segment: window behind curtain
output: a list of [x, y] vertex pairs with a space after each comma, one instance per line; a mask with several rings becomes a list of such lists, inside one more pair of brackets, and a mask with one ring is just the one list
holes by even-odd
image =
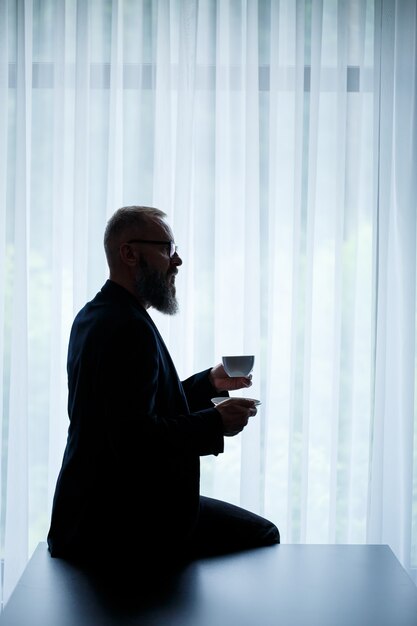
[[[395, 21], [395, 2], [352, 1], [209, 1], [35, 0], [31, 3], [2, 2], [0, 12], [0, 335], [0, 391], [3, 399], [1, 477], [1, 546], [6, 565], [5, 597], [30, 553], [47, 532], [51, 500], [66, 438], [66, 352], [70, 325], [77, 310], [99, 290], [107, 275], [101, 241], [107, 217], [119, 206], [133, 204], [157, 205], [168, 213], [184, 262], [178, 283], [181, 312], [174, 320], [155, 315], [182, 378], [217, 362], [226, 351], [255, 353], [254, 385], [249, 393], [262, 399], [260, 411], [240, 438], [228, 439], [224, 456], [202, 459], [202, 492], [232, 501], [273, 518], [286, 542], [360, 543], [370, 539], [368, 530], [374, 458], [384, 452], [375, 433], [375, 384], [378, 306], [381, 311], [381, 224], [390, 219], [378, 207], [380, 156], [387, 130], [380, 125], [384, 73], [392, 70], [383, 63], [391, 39], [381, 38], [385, 22], [398, 30], [402, 20]], [[402, 559], [416, 568], [417, 476], [414, 469], [412, 508], [411, 558]]]

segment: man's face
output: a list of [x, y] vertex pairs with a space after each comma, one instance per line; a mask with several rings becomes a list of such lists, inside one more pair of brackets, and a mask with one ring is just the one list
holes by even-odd
[[[135, 283], [136, 292], [139, 300], [148, 306], [152, 306], [161, 312], [172, 315], [178, 311], [178, 304], [176, 296], [175, 278], [182, 261], [176, 252], [171, 258], [169, 252], [170, 245], [138, 243], [139, 257]], [[168, 225], [160, 219], [150, 222], [146, 230], [142, 232], [141, 239], [170, 242], [174, 240], [172, 232]]]

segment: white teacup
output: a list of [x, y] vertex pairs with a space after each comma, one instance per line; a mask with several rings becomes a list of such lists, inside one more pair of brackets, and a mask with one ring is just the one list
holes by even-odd
[[222, 358], [223, 366], [227, 374], [231, 377], [249, 376], [253, 368], [255, 359], [254, 355], [242, 355], [238, 356], [223, 356]]

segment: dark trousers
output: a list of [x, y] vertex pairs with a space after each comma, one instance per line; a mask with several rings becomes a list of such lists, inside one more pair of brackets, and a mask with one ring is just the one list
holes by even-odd
[[109, 551], [105, 551], [95, 559], [78, 562], [91, 578], [92, 583], [107, 602], [110, 597], [113, 602], [122, 602], [126, 608], [130, 602], [136, 603], [152, 599], [155, 595], [163, 597], [170, 594], [175, 587], [175, 581], [181, 580], [180, 571], [192, 561], [201, 558], [227, 554], [280, 543], [279, 531], [273, 523], [262, 517], [237, 506], [218, 500], [201, 496], [198, 522], [192, 535], [191, 540], [187, 545], [177, 543], [175, 535], [169, 537], [169, 541], [163, 541], [162, 545], [151, 541], [147, 550], [138, 552], [121, 550], [117, 544]]
[[191, 557], [195, 558], [218, 555], [279, 543], [280, 539], [279, 531], [273, 523], [262, 517], [237, 506], [216, 499], [200, 496], [200, 509], [198, 522], [192, 538], [191, 547]]

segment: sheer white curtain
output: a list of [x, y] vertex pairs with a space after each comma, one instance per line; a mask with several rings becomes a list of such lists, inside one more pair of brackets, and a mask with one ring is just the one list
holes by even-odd
[[67, 430], [65, 357], [70, 326], [76, 311], [97, 292], [107, 275], [101, 241], [106, 219], [119, 205], [150, 204], [167, 211], [184, 261], [178, 283], [181, 313], [173, 319], [154, 314], [182, 377], [219, 361], [223, 353], [255, 353], [254, 384], [249, 394], [261, 398], [262, 406], [241, 437], [228, 440], [224, 456], [202, 462], [202, 492], [239, 503], [276, 521], [284, 542], [388, 543], [411, 573], [417, 565], [417, 440], [414, 429], [417, 169], [416, 108], [416, 4], [397, 0], [157, 0], [0, 0], [0, 261], [1, 535], [5, 601], [38, 541], [45, 540], [53, 492]]
[[376, 60], [375, 83], [376, 99], [374, 149], [378, 162], [374, 169], [375, 209], [375, 252], [373, 333], [374, 337], [374, 363], [369, 496], [367, 527], [367, 541], [377, 543], [388, 543], [407, 568], [411, 568], [417, 580], [417, 430], [413, 416], [415, 412], [416, 351], [415, 347], [416, 311], [416, 236], [417, 188], [417, 4], [413, 2], [391, 3], [384, 1], [378, 6], [377, 18], [382, 26], [376, 32], [376, 50], [380, 55]]

